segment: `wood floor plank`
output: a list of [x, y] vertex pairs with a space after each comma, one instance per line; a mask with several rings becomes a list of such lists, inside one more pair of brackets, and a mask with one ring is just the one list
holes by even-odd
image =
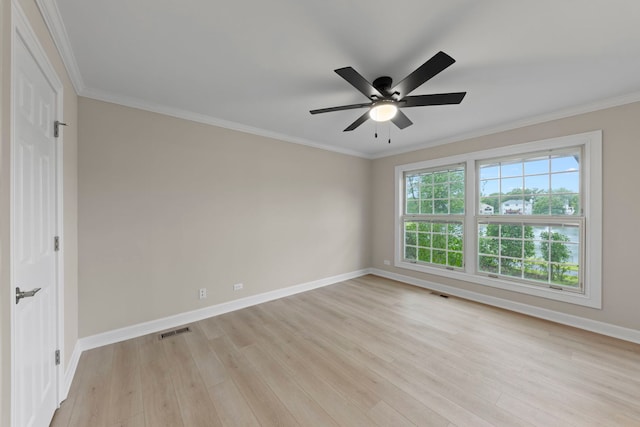
[[[440, 409], [427, 400], [423, 402], [424, 395], [418, 396], [407, 390], [397, 383], [395, 377], [386, 377], [382, 375], [368, 363], [370, 359], [358, 359], [358, 363], [350, 354], [340, 354], [336, 353], [335, 358], [342, 364], [349, 367], [346, 369], [362, 372], [365, 368], [369, 373], [359, 377], [358, 381], [368, 378], [371, 382], [367, 385], [372, 386], [371, 390], [374, 391], [390, 405], [414, 423], [424, 425], [439, 425], [449, 421], [446, 411]], [[312, 342], [316, 348], [323, 348], [331, 343], [314, 338]], [[378, 358], [379, 363], [391, 366], [396, 370], [397, 361], [390, 363]], [[414, 372], [408, 376], [413, 382], [424, 380], [424, 377], [416, 377]], [[430, 387], [435, 384], [424, 382], [421, 387]], [[478, 425], [484, 424], [478, 418], [473, 424]], [[451, 401], [447, 396], [441, 398]], [[464, 408], [461, 404], [458, 408]]]
[[[512, 419], [509, 415], [503, 412], [497, 411], [490, 405], [488, 405], [487, 413], [483, 415], [487, 417], [497, 417], [498, 421], [510, 422], [514, 425], [523, 425], [525, 424], [516, 419]], [[416, 408], [406, 404], [407, 400], [411, 399], [411, 395], [406, 395], [407, 397], [398, 396], [395, 402], [397, 406], [405, 405], [403, 408], [405, 414], [409, 414]], [[417, 421], [426, 419], [425, 413], [418, 413], [412, 418]], [[476, 426], [483, 422], [479, 419], [475, 418], [476, 419], [468, 420], [462, 419], [463, 422], [473, 422]], [[314, 342], [316, 351], [325, 347], [325, 344], [315, 341]], [[349, 365], [349, 363], [339, 355], [334, 355], [334, 358], [338, 358], [341, 362], [343, 364]], [[467, 398], [472, 400], [477, 404], [481, 404], [478, 398], [474, 398], [467, 396]], [[304, 320], [300, 317], [296, 318], [298, 324], [304, 323]], [[288, 313], [288, 317], [295, 318], [295, 314], [292, 313]], [[443, 381], [440, 381], [437, 385], [447, 384]], [[351, 370], [357, 371], [358, 368], [352, 366]], [[423, 382], [427, 378], [420, 377]], [[316, 326], [316, 330], [320, 328], [320, 326]], [[393, 392], [388, 396], [394, 396]], [[361, 378], [359, 382], [364, 382]], [[377, 384], [382, 384], [378, 380]], [[430, 382], [434, 382], [432, 378]], [[314, 340], [314, 338], [309, 339]]]
[[271, 426], [299, 426], [299, 424], [274, 392], [266, 385], [259, 372], [255, 371], [252, 366], [236, 348], [230, 338], [223, 336], [209, 341], [211, 348], [224, 365], [239, 391], [243, 396], [262, 425]]
[[250, 345], [256, 341], [256, 337], [252, 329], [244, 322], [236, 320], [242, 316], [242, 310], [237, 311], [239, 312], [230, 313], [219, 316], [218, 323], [226, 336], [234, 345], [237, 349]]
[[144, 415], [143, 413], [139, 413], [134, 416], [127, 419], [121, 420], [115, 423], [110, 425], [109, 427], [146, 427]]
[[578, 423], [570, 423], [566, 420], [561, 419], [550, 414], [544, 410], [533, 406], [522, 400], [515, 398], [507, 393], [503, 393], [496, 404], [499, 407], [536, 425], [542, 425], [550, 427], [565, 427], [572, 426], [579, 427]]
[[408, 419], [398, 412], [384, 401], [380, 401], [369, 411], [369, 415], [376, 420], [376, 424], [382, 427], [405, 427], [416, 426], [416, 424], [412, 423]]
[[259, 427], [260, 423], [256, 418], [247, 402], [237, 388], [232, 379], [229, 378], [216, 384], [209, 388], [209, 393], [224, 426], [229, 427], [241, 426], [248, 427]]
[[[318, 350], [314, 344], [310, 342], [306, 334], [301, 334], [288, 341], [287, 346], [288, 351], [300, 360], [304, 360], [314, 372], [318, 372], [331, 386], [343, 394], [348, 395], [362, 408], [367, 411], [382, 399], [372, 391], [374, 385], [372, 380], [353, 372], [339, 360], [329, 357]], [[282, 324], [276, 327], [282, 329], [288, 320], [287, 318], [282, 318]], [[300, 331], [290, 324], [287, 326], [300, 334]], [[277, 328], [268, 326], [266, 328]]]
[[138, 348], [138, 341], [134, 340], [129, 340], [112, 345], [114, 349], [112, 375], [110, 394], [110, 400], [108, 412], [108, 424], [115, 424], [123, 422], [130, 419], [143, 412], [142, 397], [142, 388], [140, 380], [140, 374]]
[[262, 335], [261, 347], [284, 367], [306, 393], [314, 399], [336, 420], [341, 420], [342, 424], [357, 427], [369, 427], [377, 424], [375, 420], [366, 415], [367, 407], [363, 409], [353, 402], [349, 393], [342, 393], [328, 383], [326, 378], [310, 365], [306, 360], [296, 357], [286, 343], [288, 338], [281, 329], [279, 335], [272, 335], [268, 323], [265, 323], [264, 333]]
[[[487, 403], [494, 403], [501, 394], [499, 390], [493, 389], [484, 383], [481, 378], [471, 381], [457, 368], [448, 371], [442, 367], [442, 365], [436, 364], [433, 371], [422, 367], [430, 365], [427, 363], [420, 363], [427, 361], [423, 358], [427, 355], [420, 355], [414, 356], [415, 349], [406, 353], [402, 353], [394, 354], [398, 347], [396, 344], [388, 341], [387, 346], [393, 359], [398, 359], [409, 360], [422, 370], [420, 379], [426, 383], [443, 389], [447, 389], [451, 395], [460, 395], [472, 400], [478, 404], [482, 405], [480, 398], [490, 401]], [[459, 380], [455, 387], [448, 386], [453, 378]], [[506, 416], [495, 411], [489, 411], [499, 416]], [[475, 397], [467, 392], [472, 390]], [[466, 393], [460, 393], [461, 389], [466, 390]], [[517, 425], [517, 421], [513, 420], [514, 425]], [[333, 333], [341, 333], [339, 330]], [[378, 335], [379, 340], [382, 335]], [[405, 341], [412, 342], [410, 339]]]
[[166, 357], [160, 340], [154, 334], [143, 337], [139, 346], [139, 355], [141, 363], [141, 382], [143, 393], [143, 402], [145, 422], [148, 426], [161, 427], [185, 427], [182, 417], [173, 382], [170, 374], [171, 366]]
[[83, 353], [67, 399], [56, 413], [52, 427], [321, 426], [329, 425], [365, 427], [386, 426], [480, 427], [499, 426], [640, 426], [640, 345], [630, 343], [454, 297], [443, 298], [426, 290], [375, 276], [366, 276], [211, 318], [190, 325], [192, 332], [159, 341], [157, 333]]
[[168, 364], [172, 367], [169, 371], [184, 424], [189, 427], [213, 427], [222, 425], [214, 405], [210, 399], [209, 394], [196, 364], [190, 352], [184, 335], [169, 337], [162, 342]]
[[269, 386], [281, 399], [290, 412], [302, 426], [316, 426], [320, 427], [327, 426], [339, 426], [320, 405], [308, 396], [304, 390], [300, 388], [287, 371], [283, 368], [273, 359], [257, 344], [253, 344], [243, 348], [241, 351], [248, 361], [253, 364], [257, 371], [262, 373], [262, 377]]
[[[406, 417], [416, 423], [421, 422], [425, 425], [442, 425], [449, 422], [444, 417], [418, 401], [411, 395], [404, 392], [392, 382], [386, 381], [373, 370], [365, 369], [356, 361], [352, 360], [346, 352], [336, 351], [332, 340], [324, 341], [320, 339], [321, 334], [306, 334], [303, 328], [298, 330], [303, 338], [290, 341], [290, 348], [297, 353], [299, 358], [312, 366], [313, 370], [322, 372], [323, 377], [329, 379], [330, 384], [352, 398], [357, 398], [356, 402], [367, 412], [381, 401], [383, 397]], [[287, 308], [283, 308], [277, 315], [286, 315], [285, 319], [293, 319], [300, 329], [305, 322], [304, 318], [292, 311], [286, 312]], [[315, 331], [320, 330], [321, 324], [316, 323]]]
[[78, 393], [71, 418], [69, 422], [69, 427], [81, 427], [85, 426], [106, 427], [108, 422], [108, 407], [112, 368], [113, 352], [115, 346], [111, 345], [104, 348], [90, 350], [85, 353], [83, 361], [85, 365], [83, 374], [81, 378], [82, 382], [79, 388], [82, 392]]
[[[631, 409], [631, 407], [602, 393], [593, 393], [588, 390], [580, 383], [575, 384], [561, 377], [550, 376], [545, 372], [535, 369], [529, 369], [522, 373], [528, 378], [546, 387], [552, 388], [557, 395], [561, 395], [568, 396], [573, 402], [572, 406], [578, 410], [584, 415], [589, 417], [595, 423], [601, 423], [604, 425], [613, 422], [618, 425], [626, 424], [632, 419], [636, 425], [640, 425], [640, 412]], [[613, 412], [602, 417], [606, 410]]]
[[204, 319], [198, 323], [199, 326], [204, 333], [207, 339], [213, 339], [223, 335], [223, 331], [220, 327], [219, 320], [219, 316], [212, 318]]
[[[193, 333], [184, 335], [184, 339], [197, 366], [203, 381], [206, 387], [210, 388], [227, 380], [227, 374], [226, 370], [222, 364], [216, 357], [212, 357], [211, 350], [209, 346], [208, 341], [212, 335], [205, 332], [204, 324], [212, 324], [215, 322], [206, 322], [212, 319], [206, 319], [202, 322], [193, 326]], [[215, 335], [213, 338], [218, 337], [222, 335]]]

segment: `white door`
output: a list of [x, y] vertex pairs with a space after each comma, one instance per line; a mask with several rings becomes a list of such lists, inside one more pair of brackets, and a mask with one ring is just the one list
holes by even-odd
[[55, 358], [57, 325], [57, 265], [54, 241], [56, 230], [56, 142], [52, 132], [56, 115], [56, 92], [19, 35], [15, 34], [12, 103], [14, 121], [12, 155], [12, 201], [11, 205], [12, 225], [12, 287], [25, 291], [41, 288], [35, 295], [14, 301], [13, 322], [14, 351], [13, 356], [14, 426], [27, 427], [48, 426], [57, 405], [57, 377]]

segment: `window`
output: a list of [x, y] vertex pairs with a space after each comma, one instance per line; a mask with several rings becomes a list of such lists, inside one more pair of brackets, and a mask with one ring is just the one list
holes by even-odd
[[592, 307], [601, 307], [601, 131], [528, 143], [406, 165], [396, 166], [396, 187], [398, 191], [398, 215], [396, 219], [396, 266], [463, 280], [475, 283]]
[[404, 261], [441, 266], [451, 269], [463, 267], [463, 240], [465, 200], [465, 169], [463, 164], [455, 166], [408, 172], [404, 174], [404, 208], [403, 217], [404, 243]]
[[479, 202], [477, 219], [478, 245], [477, 271], [493, 277], [501, 276], [559, 289], [582, 292], [583, 282], [581, 275], [581, 238], [584, 220], [580, 197], [582, 152], [581, 146], [564, 150], [555, 150], [551, 153], [531, 153], [513, 158], [484, 160], [478, 161]]

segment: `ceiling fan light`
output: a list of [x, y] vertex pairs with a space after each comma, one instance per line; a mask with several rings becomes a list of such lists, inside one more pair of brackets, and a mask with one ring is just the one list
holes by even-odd
[[371, 119], [378, 122], [382, 122], [387, 121], [393, 118], [396, 114], [398, 110], [397, 106], [391, 102], [381, 102], [374, 105], [370, 110], [369, 114]]

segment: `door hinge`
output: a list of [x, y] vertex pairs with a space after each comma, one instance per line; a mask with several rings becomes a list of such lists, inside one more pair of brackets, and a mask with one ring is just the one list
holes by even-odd
[[60, 357], [60, 350], [56, 350], [55, 353], [55, 365], [60, 365], [61, 362]]
[[67, 126], [67, 124], [56, 120], [54, 123], [54, 137], [57, 138], [59, 137], [59, 127], [62, 126]]
[[60, 250], [59, 237], [60, 236], [54, 236], [54, 251], [58, 251]]

